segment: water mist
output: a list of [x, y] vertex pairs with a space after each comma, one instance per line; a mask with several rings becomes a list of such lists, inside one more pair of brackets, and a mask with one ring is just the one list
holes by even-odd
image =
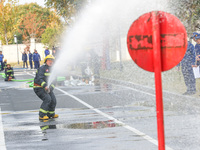
[[[102, 43], [106, 40], [111, 40], [109, 39], [115, 40], [117, 34], [121, 36], [119, 37], [125, 39], [129, 28], [133, 21], [143, 14], [154, 10], [169, 11], [167, 8], [167, 0], [123, 0], [125, 1], [117, 0], [94, 0], [87, 5], [76, 19], [75, 23], [71, 29], [68, 29], [62, 38], [61, 43], [62, 43], [61, 48], [61, 52], [57, 57], [54, 66], [53, 66], [51, 75], [49, 79], [49, 86], [56, 76], [63, 75], [63, 71], [66, 70], [67, 65], [71, 64], [75, 61], [79, 61], [79, 57], [85, 54], [88, 48], [93, 49], [101, 56], [102, 46], [98, 43]], [[109, 43], [112, 48], [117, 47], [113, 44]], [[123, 48], [122, 47], [122, 51], [127, 51], [127, 47]], [[126, 40], [124, 40], [124, 41], [126, 45]]]

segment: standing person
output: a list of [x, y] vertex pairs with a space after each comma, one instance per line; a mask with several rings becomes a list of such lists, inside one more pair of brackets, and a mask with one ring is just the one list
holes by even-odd
[[4, 70], [3, 69], [3, 62], [4, 54], [3, 56], [2, 51], [0, 51], [0, 67], [1, 65], [0, 71]]
[[187, 91], [182, 95], [192, 95], [196, 93], [196, 80], [194, 76], [193, 69], [192, 67], [196, 66], [195, 65], [195, 53], [193, 44], [190, 44], [192, 43], [188, 41], [187, 51], [186, 51], [185, 55], [180, 64], [181, 65], [181, 69], [184, 79], [185, 84], [187, 88]]
[[37, 69], [41, 66], [40, 65], [41, 58], [38, 52], [37, 51], [36, 49], [34, 55], [33, 53], [33, 58], [35, 69]]
[[196, 43], [195, 47], [196, 57], [197, 65], [200, 65], [200, 35], [199, 33], [196, 37], [195, 35], [195, 41]]
[[[35, 66], [35, 62], [34, 57], [33, 57], [34, 69], [36, 69]], [[34, 56], [36, 49], [34, 49], [33, 55]]]
[[200, 65], [200, 61], [198, 59], [198, 55], [200, 55], [200, 44], [197, 43], [197, 38], [198, 40], [199, 34], [197, 32], [193, 32], [193, 36], [192, 34], [191, 39], [193, 39], [195, 43], [196, 43], [194, 48], [195, 50], [196, 61], [196, 65]]
[[52, 51], [52, 55], [56, 58], [56, 50], [54, 48]]
[[3, 71], [7, 66], [7, 59], [4, 59], [3, 64]]
[[29, 55], [28, 53], [29, 59], [30, 70], [31, 69], [33, 69], [32, 61], [33, 59], [33, 55], [30, 51], [29, 49]]
[[25, 67], [25, 63], [26, 65], [27, 69], [28, 68], [27, 59], [28, 61], [27, 53], [26, 55], [25, 50], [22, 54], [23, 67], [24, 69]]
[[42, 120], [47, 120], [50, 118], [58, 118], [58, 116], [59, 115], [55, 114], [56, 100], [56, 98], [53, 92], [54, 88], [54, 86], [52, 83], [48, 88], [48, 77], [50, 74], [50, 69], [53, 64], [54, 58], [52, 55], [48, 55], [47, 57], [46, 55], [44, 62], [45, 64], [38, 69], [36, 75], [34, 79], [34, 90], [35, 94], [44, 102], [41, 105], [39, 112], [39, 119]]
[[44, 52], [45, 53], [45, 57], [50, 54], [50, 52], [48, 48], [47, 46]]

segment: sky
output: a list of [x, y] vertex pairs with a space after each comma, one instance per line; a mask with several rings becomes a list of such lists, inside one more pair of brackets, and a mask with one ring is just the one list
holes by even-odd
[[44, 6], [45, 2], [44, 2], [45, 0], [19, 0], [19, 4], [31, 3], [34, 2], [35, 4], [35, 2], [39, 5], [45, 7], [45, 4]]

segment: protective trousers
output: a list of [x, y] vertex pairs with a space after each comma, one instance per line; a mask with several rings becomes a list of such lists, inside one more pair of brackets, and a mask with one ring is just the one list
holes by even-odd
[[32, 69], [33, 68], [32, 61], [33, 60], [29, 61], [30, 68]]
[[40, 62], [38, 61], [34, 61], [34, 65], [35, 69], [38, 69], [40, 66]]
[[36, 94], [43, 102], [41, 105], [40, 109], [39, 114], [40, 117], [44, 117], [46, 114], [49, 118], [54, 116], [55, 115], [56, 99], [56, 98], [53, 92], [52, 91], [49, 93], [48, 93], [42, 88], [34, 88], [34, 91]]
[[182, 69], [183, 77], [184, 77], [184, 81], [186, 85], [188, 93], [189, 92], [196, 92], [196, 80], [194, 76], [193, 70], [191, 65], [183, 65], [181, 69]]

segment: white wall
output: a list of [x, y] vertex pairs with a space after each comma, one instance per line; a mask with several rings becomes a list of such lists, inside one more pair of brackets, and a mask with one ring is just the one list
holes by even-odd
[[[12, 44], [14, 45], [3, 45], [1, 48], [2, 51], [4, 56], [4, 59], [7, 59], [7, 62], [10, 63], [14, 63], [18, 62], [18, 57], [19, 55], [19, 62], [23, 61], [22, 60], [22, 53], [20, 52], [23, 52], [25, 47], [27, 47], [23, 44], [18, 44], [18, 55], [17, 54], [17, 44]], [[31, 44], [30, 50], [32, 54], [36, 46], [36, 50], [37, 50], [41, 57], [41, 59], [44, 59], [45, 55], [44, 53], [45, 47], [44, 45], [40, 43], [35, 43], [37, 44], [33, 43], [35, 44]]]

